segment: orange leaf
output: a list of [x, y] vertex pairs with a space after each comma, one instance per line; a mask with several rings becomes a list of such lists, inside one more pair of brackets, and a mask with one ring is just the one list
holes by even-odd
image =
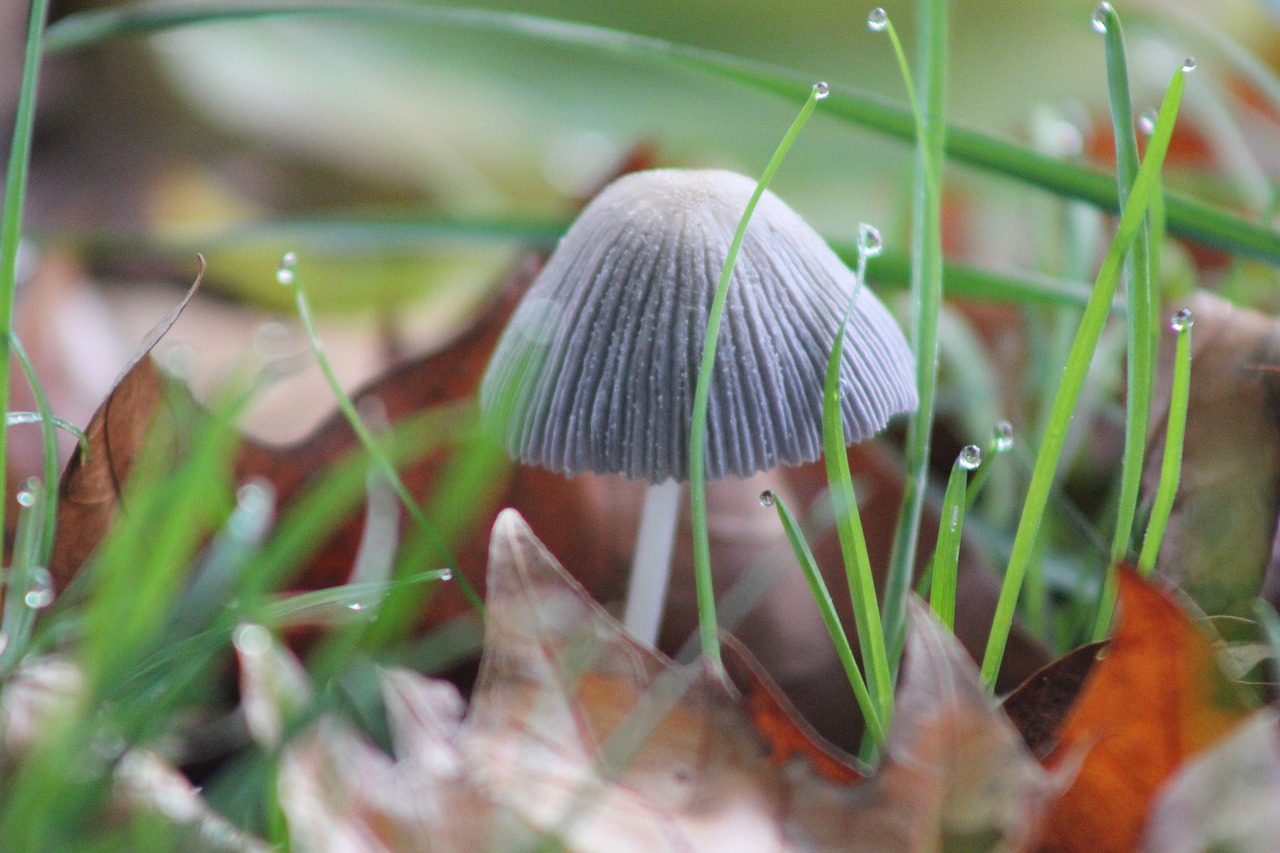
[[1107, 655], [1095, 665], [1048, 761], [1051, 767], [1069, 762], [1087, 750], [1075, 782], [1053, 807], [1046, 828], [1043, 850], [1053, 853], [1118, 853], [1136, 848], [1156, 792], [1188, 758], [1220, 741], [1247, 715], [1243, 699], [1217, 666], [1211, 641], [1168, 596], [1127, 568], [1119, 572], [1121, 619]]

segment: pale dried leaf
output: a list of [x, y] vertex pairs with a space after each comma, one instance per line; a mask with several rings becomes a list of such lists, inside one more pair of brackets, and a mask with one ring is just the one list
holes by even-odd
[[950, 632], [918, 600], [913, 602], [904, 671], [883, 763], [872, 778], [853, 792], [844, 805], [804, 793], [799, 796], [815, 822], [829, 826], [823, 839], [831, 850], [843, 839], [842, 849], [896, 853], [947, 850], [1000, 851], [1021, 850], [1033, 840], [1049, 798], [1060, 785], [1032, 757], [1014, 726], [982, 686], [975, 665]]
[[1151, 811], [1143, 849], [1151, 853], [1197, 853], [1208, 850], [1228, 850], [1237, 853], [1272, 853], [1280, 848], [1280, 811], [1275, 807], [1280, 800], [1280, 748], [1277, 711], [1265, 708], [1256, 713], [1230, 736], [1186, 765], [1172, 778], [1157, 799]]

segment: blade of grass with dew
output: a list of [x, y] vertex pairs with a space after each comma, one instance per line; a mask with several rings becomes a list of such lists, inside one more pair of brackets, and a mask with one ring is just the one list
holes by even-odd
[[1180, 481], [1182, 457], [1188, 406], [1191, 369], [1191, 331], [1193, 319], [1189, 310], [1183, 309], [1174, 315], [1171, 326], [1176, 333], [1176, 348], [1161, 472], [1138, 563], [1140, 574], [1148, 577], [1155, 567], [1166, 526], [1169, 519]]
[[981, 454], [981, 460], [977, 468], [972, 471], [968, 478], [965, 501], [966, 506], [972, 506], [980, 495], [996, 458], [1013, 448], [1014, 432], [1012, 424], [1007, 421], [1001, 421], [993, 428], [991, 440], [986, 451]]
[[[921, 89], [917, 98], [909, 67], [892, 23], [881, 9], [872, 13], [871, 27], [888, 32], [909, 96], [916, 127], [912, 217], [911, 340], [916, 360], [918, 407], [908, 418], [905, 446], [906, 472], [902, 502], [893, 537], [883, 608], [886, 645], [897, 650], [905, 630], [907, 596], [914, 570], [929, 469], [930, 442], [934, 418], [938, 357], [938, 317], [942, 299], [941, 190], [945, 129], [944, 119], [947, 52], [947, 3], [943, 0], [920, 2], [917, 11], [919, 39], [918, 57]], [[877, 27], [877, 15], [883, 18]]]
[[[1143, 226], [1136, 236], [1125, 263], [1127, 298], [1127, 374], [1125, 434], [1115, 528], [1093, 635], [1095, 641], [1107, 636], [1115, 604], [1115, 567], [1128, 556], [1139, 496], [1146, 445], [1154, 366], [1154, 312], [1149, 254], [1149, 226]], [[1128, 202], [1133, 182], [1139, 168], [1139, 158], [1129, 86], [1123, 34], [1120, 18], [1109, 2], [1099, 5], [1093, 16], [1093, 27], [1104, 35], [1109, 97], [1117, 164], [1117, 186], [1122, 210]]]
[[831, 346], [824, 378], [822, 420], [823, 453], [834, 518], [871, 698], [883, 727], [887, 730], [893, 717], [893, 683], [873, 574], [848, 461], [840, 397], [845, 332], [856, 305], [865, 278], [867, 259], [880, 248], [879, 234], [865, 224], [861, 229], [860, 250], [854, 289]]
[[1034, 468], [1001, 591], [982, 667], [983, 680], [988, 687], [993, 686], [999, 670], [1022, 584], [1032, 552], [1077, 400], [1108, 314], [1125, 254], [1145, 219], [1147, 206], [1159, 180], [1159, 173], [1171, 137], [1187, 74], [1195, 65], [1189, 62], [1176, 71], [1165, 94], [1156, 126], [1124, 212], [1098, 274], [1093, 293], [1083, 315], [1069, 354]]
[[6, 425], [11, 427], [16, 425], [33, 424], [50, 424], [55, 430], [60, 429], [73, 437], [84, 453], [89, 453], [87, 437], [79, 427], [61, 418], [52, 415], [46, 416], [40, 412], [11, 411], [6, 414]]
[[[21, 237], [32, 141], [40, 62], [44, 49], [44, 36], [49, 0], [33, 0], [30, 8], [21, 84], [19, 92], [6, 174], [3, 215], [0, 225], [0, 412], [7, 412], [9, 407], [14, 297], [15, 299], [18, 248]], [[8, 431], [0, 428], [0, 471], [7, 470]], [[0, 498], [0, 529], [4, 529], [4, 515], [7, 501]]]
[[705, 453], [710, 387], [714, 367], [719, 331], [727, 299], [732, 272], [752, 214], [769, 182], [820, 100], [828, 96], [829, 90], [825, 82], [812, 85], [807, 99], [764, 170], [748, 202], [731, 242], [710, 310], [693, 402], [689, 442], [690, 466], [689, 477], [693, 540], [694, 568], [701, 648], [705, 655], [717, 669], [721, 661], [711, 569], [705, 486]]
[[952, 467], [942, 503], [937, 543], [932, 563], [932, 579], [929, 601], [932, 610], [949, 630], [954, 630], [959, 556], [967, 498], [968, 474], [981, 466], [983, 454], [977, 445], [968, 445], [962, 449]]
[[761, 495], [761, 502], [774, 507], [781, 523], [847, 676], [876, 750], [882, 751], [885, 741], [885, 733], [876, 704], [872, 701], [865, 682], [820, 570], [799, 525], [781, 497], [771, 492]]
[[[292, 288], [297, 312], [316, 359], [344, 415], [372, 460], [379, 467], [419, 530], [434, 541], [439, 563], [450, 566], [456, 565], [456, 560], [404, 484], [384, 447], [368, 428], [358, 412], [354, 403], [342, 388], [324, 352], [297, 267], [297, 255], [291, 252], [283, 257], [276, 276], [279, 283]], [[483, 613], [485, 604], [467, 578], [458, 573], [458, 586], [476, 610]]]
[[[146, 253], [186, 258], [203, 249], [233, 248], [246, 243], [278, 243], [318, 247], [330, 256], [376, 250], [426, 248], [459, 239], [494, 244], [513, 244], [541, 248], [551, 248], [569, 225], [563, 218], [527, 219], [497, 222], [486, 219], [431, 219], [398, 217], [387, 219], [360, 217], [287, 222], [273, 220], [204, 233], [180, 240], [143, 233], [58, 231], [58, 237], [92, 250], [93, 256]], [[1055, 278], [1029, 271], [1003, 273], [943, 260], [944, 293], [958, 297], [1027, 304], [1085, 306], [1090, 290], [1083, 282]], [[877, 260], [877, 282], [884, 287], [906, 287], [912, 275], [909, 255], [885, 251]], [[857, 251], [852, 241], [828, 238], [827, 242], [846, 263], [853, 264]], [[1124, 311], [1123, 302], [1117, 302], [1116, 311]]]
[[0, 621], [0, 632], [6, 640], [0, 656], [0, 680], [6, 679], [26, 655], [37, 611], [52, 602], [52, 583], [40, 558], [47, 505], [41, 494], [44, 490], [37, 479], [29, 478], [18, 494], [20, 508], [11, 562], [5, 573], [2, 617]]
[[[503, 33], [516, 37], [674, 65], [794, 101], [809, 91], [809, 78], [799, 72], [722, 53], [600, 27], [517, 13], [351, 0], [344, 2], [271, 3], [254, 0], [218, 0], [170, 5], [151, 4], [69, 15], [51, 26], [45, 42], [49, 55], [61, 54], [113, 38], [154, 33], [177, 27], [270, 17], [347, 18], [396, 21], [447, 28]], [[961, 128], [946, 128], [945, 149], [950, 159], [1114, 212], [1119, 209], [1115, 180], [1102, 172], [1042, 155], [1028, 148]], [[1262, 258], [1273, 264], [1280, 263], [1280, 233], [1182, 195], [1169, 195], [1169, 228], [1177, 235], [1234, 253]], [[916, 127], [911, 112], [883, 98], [863, 93], [845, 93], [833, 97], [823, 112], [833, 118], [907, 141], [915, 139]]]
[[[41, 544], [38, 560], [39, 566], [48, 566], [53, 550], [56, 531], [59, 475], [57, 446], [55, 428], [61, 428], [75, 435], [87, 458], [88, 440], [82, 431], [63, 420], [53, 417], [43, 386], [25, 349], [16, 335], [11, 332], [9, 340], [13, 354], [17, 359], [37, 406], [36, 414], [42, 430], [42, 459], [44, 486], [39, 492], [43, 501]], [[6, 424], [14, 424], [14, 415], [28, 414], [6, 412]]]
[[[296, 570], [320, 547], [349, 514], [355, 510], [364, 494], [370, 458], [367, 447], [360, 444], [335, 461], [317, 481], [284, 507], [275, 531], [255, 561], [255, 570], [248, 580], [256, 591], [278, 588], [288, 581], [290, 572]], [[396, 421], [383, 439], [392, 463], [398, 466], [422, 457], [425, 453], [455, 444], [477, 429], [475, 413], [471, 404], [446, 404]]]

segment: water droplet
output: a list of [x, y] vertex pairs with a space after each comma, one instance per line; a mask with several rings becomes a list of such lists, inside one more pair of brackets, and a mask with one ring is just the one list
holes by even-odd
[[244, 624], [237, 627], [233, 634], [233, 644], [241, 654], [253, 656], [263, 655], [270, 649], [272, 642], [271, 636], [267, 629], [260, 625], [250, 624]]
[[967, 445], [961, 450], [957, 459], [957, 463], [962, 468], [966, 470], [975, 470], [980, 466], [982, 459], [982, 450], [976, 445]]
[[249, 513], [259, 514], [270, 510], [274, 502], [275, 491], [273, 485], [267, 480], [263, 478], [253, 478], [241, 486], [237, 491], [236, 496], [237, 506], [242, 510]]
[[870, 258], [879, 256], [883, 250], [883, 240], [879, 231], [872, 225], [862, 223], [859, 227], [858, 249], [863, 258]]
[[55, 596], [52, 577], [48, 570], [41, 568], [36, 568], [32, 572], [28, 589], [24, 597], [24, 602], [29, 608], [38, 610], [46, 608], [53, 603]]
[[1104, 2], [1097, 6], [1092, 16], [1091, 25], [1096, 32], [1103, 33], [1107, 32], [1107, 20], [1112, 12], [1112, 7], [1110, 3]]
[[759, 496], [759, 502], [761, 506], [766, 508], [773, 507], [776, 502], [776, 494], [771, 490], [763, 490]]
[[1190, 329], [1194, 323], [1192, 312], [1188, 309], [1181, 309], [1172, 316], [1170, 328], [1175, 332], [1181, 332]]
[[439, 580], [444, 581], [449, 581], [453, 580], [453, 570], [447, 568], [440, 571]]
[[364, 610], [365, 608], [364, 604], [360, 602], [353, 602], [347, 605], [347, 607], [350, 610], [359, 612]]
[[160, 357], [161, 368], [171, 377], [180, 380], [189, 380], [193, 375], [197, 359], [195, 347], [187, 343], [177, 342], [165, 349]]
[[1138, 120], [1138, 127], [1140, 132], [1144, 135], [1149, 137], [1154, 133], [1155, 127], [1158, 120], [1158, 111], [1154, 108], [1147, 108], [1141, 115]]
[[276, 277], [279, 284], [287, 286], [293, 285], [296, 279], [298, 257], [295, 252], [290, 251], [283, 256], [278, 267]]
[[995, 427], [993, 431], [993, 443], [995, 452], [1006, 452], [1012, 448], [1014, 441], [1014, 429], [1012, 424], [1007, 421], [1001, 421]]
[[821, 81], [814, 84], [813, 89], [813, 93], [816, 99], [819, 100], [825, 99], [830, 93], [830, 89], [829, 84], [824, 81]]
[[36, 502], [36, 498], [33, 492], [23, 489], [17, 493], [16, 498], [19, 505], [25, 507], [32, 507]]
[[887, 12], [882, 8], [877, 7], [870, 12], [867, 22], [869, 29], [875, 32], [880, 32], [886, 30], [889, 24], [889, 20]]
[[1181, 70], [1184, 74], [1189, 73], [1195, 70], [1197, 66], [1197, 62], [1194, 57], [1187, 57], [1182, 65]]

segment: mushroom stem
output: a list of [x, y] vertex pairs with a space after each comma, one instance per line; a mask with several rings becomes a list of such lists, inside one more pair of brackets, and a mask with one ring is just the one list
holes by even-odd
[[674, 544], [680, 497], [680, 485], [675, 479], [668, 479], [660, 483], [647, 486], [636, 544], [624, 613], [624, 627], [639, 640], [655, 647], [664, 609]]

